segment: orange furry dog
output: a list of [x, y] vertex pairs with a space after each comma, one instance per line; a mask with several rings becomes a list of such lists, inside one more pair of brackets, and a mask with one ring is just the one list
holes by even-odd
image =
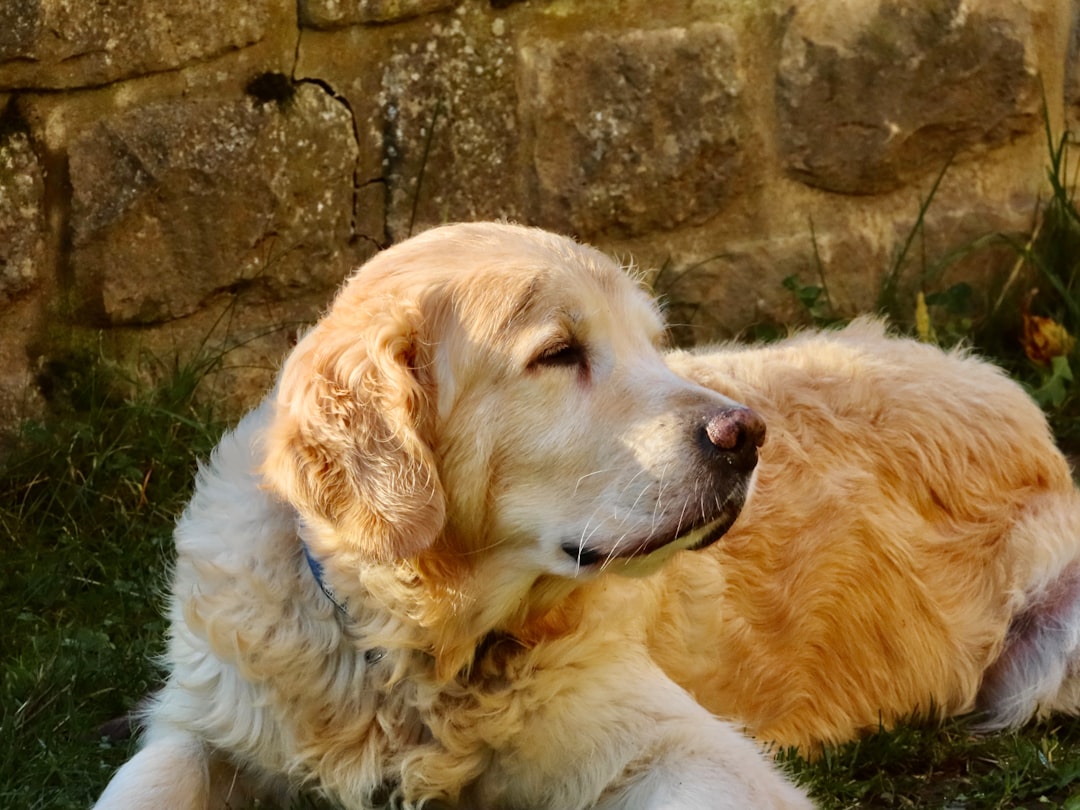
[[768, 347], [724, 347], [670, 355], [673, 369], [756, 410], [769, 426], [753, 495], [734, 529], [708, 553], [680, 558], [664, 574], [664, 589], [675, 589], [684, 599], [661, 597], [663, 614], [652, 647], [654, 659], [713, 712], [743, 721], [756, 736], [812, 752], [823, 742], [841, 742], [906, 718], [974, 714], [974, 723], [986, 730], [1019, 724], [1036, 715], [1080, 712], [1080, 497], [1040, 410], [1018, 385], [990, 364], [959, 351], [947, 353], [913, 340], [890, 338], [878, 322], [860, 319], [840, 332], [808, 333]]
[[1040, 413], [1016, 385], [980, 360], [885, 336], [879, 324], [864, 321], [833, 334], [808, 334], [772, 347], [661, 355], [662, 324], [649, 298], [605, 256], [560, 237], [510, 225], [476, 224], [438, 228], [378, 255], [348, 282], [327, 314], [288, 357], [273, 394], [221, 442], [177, 528], [167, 683], [149, 711], [143, 747], [107, 787], [98, 808], [222, 808], [308, 784], [352, 808], [444, 802], [467, 808], [680, 808], [809, 807], [809, 803], [727, 719], [763, 739], [812, 748], [912, 714], [980, 711], [987, 726], [1017, 723], [1038, 712], [1079, 706], [1073, 668], [1080, 636], [1080, 503]]

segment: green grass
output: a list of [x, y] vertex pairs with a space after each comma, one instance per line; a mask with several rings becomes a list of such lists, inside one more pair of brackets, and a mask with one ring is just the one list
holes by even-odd
[[992, 808], [1080, 808], [1080, 725], [1069, 718], [1053, 724], [1035, 725], [1013, 732], [979, 736], [967, 732], [962, 721], [953, 720], [935, 728], [905, 726], [825, 751], [821, 758], [811, 763], [788, 751], [780, 759], [803, 784], [807, 785], [823, 810], [846, 810], [850, 808], [949, 808], [953, 810]]
[[179, 370], [157, 390], [140, 393], [95, 358], [81, 358], [48, 370], [55, 414], [45, 423], [27, 423], [6, 451], [0, 474], [0, 534], [3, 557], [0, 588], [0, 808], [87, 808], [112, 771], [130, 755], [130, 743], [105, 743], [97, 729], [102, 724], [125, 713], [160, 681], [152, 660], [162, 649], [166, 627], [161, 611], [173, 523], [190, 490], [197, 458], [206, 456], [220, 432], [212, 417], [191, 404], [197, 369]]

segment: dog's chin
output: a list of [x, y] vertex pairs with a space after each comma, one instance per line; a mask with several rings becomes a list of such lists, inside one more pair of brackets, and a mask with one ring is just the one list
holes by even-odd
[[687, 528], [680, 528], [667, 533], [657, 533], [638, 541], [624, 540], [609, 548], [600, 543], [580, 546], [572, 543], [562, 544], [562, 551], [575, 562], [578, 571], [606, 568], [631, 576], [648, 574], [655, 570], [677, 552], [683, 550], [698, 551], [713, 545], [727, 533], [740, 513], [745, 502], [745, 494], [732, 495], [714, 515], [706, 516], [700, 521]]

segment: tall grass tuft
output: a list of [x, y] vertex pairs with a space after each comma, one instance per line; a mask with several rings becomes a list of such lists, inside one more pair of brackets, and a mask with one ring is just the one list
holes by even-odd
[[222, 428], [210, 408], [197, 405], [193, 392], [209, 364], [196, 363], [176, 368], [154, 390], [142, 390], [104, 360], [91, 355], [53, 364], [45, 373], [53, 412], [49, 418], [25, 424], [10, 444], [0, 469], [0, 534], [4, 559], [0, 576], [0, 807], [59, 810], [88, 807], [113, 769], [129, 755], [129, 742], [105, 740], [98, 727], [126, 713], [160, 681], [152, 657], [162, 650], [166, 627], [161, 614], [174, 520], [189, 494], [197, 458], [207, 456]]

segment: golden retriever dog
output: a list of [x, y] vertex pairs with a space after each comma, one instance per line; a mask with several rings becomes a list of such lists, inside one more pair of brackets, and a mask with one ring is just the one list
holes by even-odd
[[662, 669], [649, 650], [659, 606], [648, 576], [684, 549], [701, 549], [720, 538], [736, 518], [749, 491], [765, 427], [752, 411], [673, 373], [660, 351], [665, 329], [652, 299], [606, 256], [561, 237], [510, 225], [474, 224], [435, 229], [379, 254], [345, 284], [327, 314], [290, 352], [271, 396], [225, 437], [198, 478], [195, 494], [176, 527], [166, 684], [150, 708], [141, 749], [115, 776], [96, 806], [112, 810], [234, 808], [263, 795], [281, 800], [294, 786], [309, 786], [349, 808], [446, 804], [477, 810], [808, 808], [810, 803], [740, 729], [716, 717]]
[[1080, 498], [1042, 413], [1024, 391], [997, 368], [962, 351], [945, 352], [917, 341], [888, 337], [880, 323], [862, 318], [841, 331], [803, 334], [771, 346], [730, 346], [669, 354], [668, 363], [679, 373], [754, 409], [768, 426], [752, 496], [734, 528], [709, 552], [681, 557], [662, 574], [661, 620], [653, 620], [652, 659], [715, 714], [742, 721], [755, 736], [814, 754], [823, 743], [840, 743], [902, 720], [973, 714], [973, 724], [985, 730], [1013, 726], [1050, 712], [1080, 712]]
[[220, 443], [177, 527], [167, 682], [149, 711], [142, 749], [115, 775], [98, 808], [224, 808], [307, 785], [352, 808], [441, 804], [483, 809], [810, 807], [741, 731], [809, 752], [908, 717], [971, 714], [986, 728], [1016, 724], [1040, 713], [1080, 709], [1080, 500], [1040, 411], [1014, 382], [977, 358], [887, 336], [880, 323], [862, 319], [840, 332], [802, 334], [775, 345], [662, 353], [663, 325], [650, 298], [607, 257], [558, 236], [509, 225], [479, 224], [440, 227], [379, 254], [346, 283], [329, 311], [288, 356], [272, 395]]

